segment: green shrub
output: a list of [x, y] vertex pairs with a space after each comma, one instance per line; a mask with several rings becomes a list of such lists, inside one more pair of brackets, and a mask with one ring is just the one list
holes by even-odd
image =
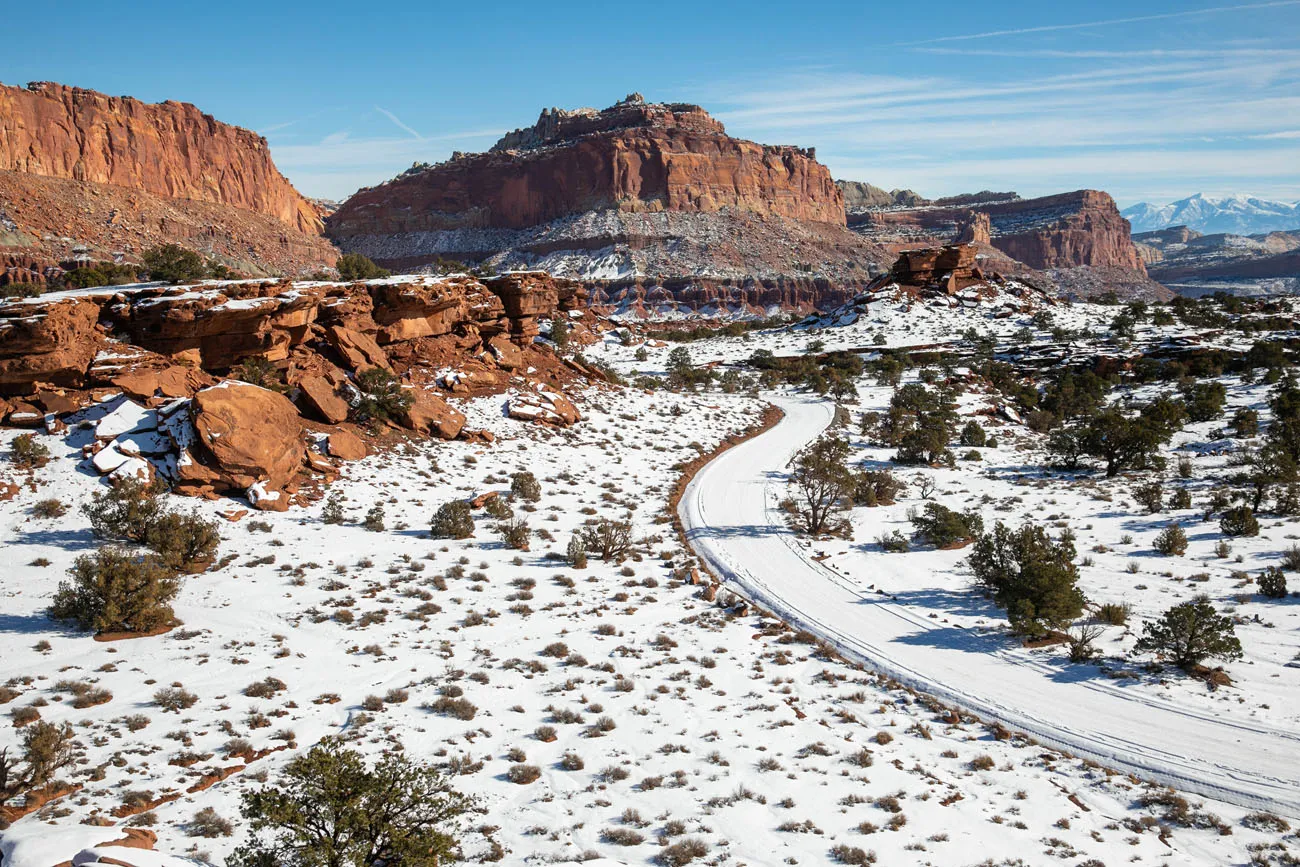
[[907, 537], [897, 530], [895, 530], [888, 534], [883, 534], [879, 537], [878, 542], [884, 552], [891, 553], [906, 553], [910, 551], [910, 542]]
[[1218, 614], [1208, 596], [1202, 595], [1191, 601], [1172, 607], [1159, 620], [1145, 623], [1144, 634], [1134, 648], [1139, 652], [1152, 652], [1181, 667], [1194, 666], [1209, 658], [1236, 659], [1242, 656], [1240, 642], [1235, 636], [1235, 628], [1231, 617]]
[[472, 537], [474, 530], [474, 524], [470, 504], [463, 500], [454, 500], [441, 505], [432, 519], [431, 532], [434, 538], [462, 539]]
[[514, 519], [501, 523], [498, 528], [504, 542], [508, 548], [523, 551], [528, 551], [530, 547], [531, 531], [526, 521], [519, 519]]
[[144, 267], [151, 280], [173, 283], [190, 282], [201, 280], [208, 276], [209, 270], [207, 263], [198, 254], [179, 245], [170, 243], [150, 248], [144, 252], [142, 256]]
[[196, 511], [188, 515], [172, 512], [162, 514], [147, 527], [142, 542], [160, 555], [163, 562], [170, 568], [194, 573], [204, 571], [215, 560], [220, 540], [216, 523], [202, 519]]
[[975, 420], [970, 420], [961, 430], [959, 444], [965, 447], [984, 447], [987, 443], [987, 436], [985, 431], [981, 425]]
[[1220, 528], [1224, 534], [1233, 537], [1244, 537], [1257, 536], [1259, 532], [1259, 524], [1252, 509], [1247, 506], [1238, 506], [1225, 511], [1220, 520]]
[[385, 511], [382, 503], [375, 503], [367, 513], [362, 524], [365, 529], [374, 532], [380, 532], [385, 530]]
[[363, 394], [353, 410], [358, 418], [382, 421], [393, 419], [401, 415], [411, 407], [414, 401], [414, 397], [410, 390], [402, 387], [399, 379], [390, 371], [384, 368], [373, 367], [358, 374], [356, 382], [358, 388]]
[[569, 341], [569, 333], [570, 329], [569, 324], [565, 317], [557, 313], [552, 320], [549, 335], [550, 339], [557, 349], [562, 351], [568, 347]]
[[74, 268], [63, 275], [64, 284], [70, 288], [86, 288], [129, 284], [137, 281], [139, 277], [139, 270], [137, 266], [107, 262], [100, 262], [93, 265]]
[[10, 460], [18, 467], [24, 469], [34, 469], [42, 467], [49, 461], [50, 452], [48, 447], [35, 439], [34, 434], [24, 433], [15, 437], [11, 444]]
[[353, 253], [340, 256], [336, 263], [336, 268], [342, 281], [354, 281], [381, 278], [390, 276], [390, 272], [378, 266], [371, 259], [360, 254]]
[[1234, 437], [1246, 439], [1255, 437], [1258, 433], [1259, 427], [1259, 415], [1257, 411], [1249, 408], [1240, 408], [1232, 415], [1231, 428]]
[[510, 505], [503, 498], [496, 496], [492, 496], [485, 501], [484, 506], [484, 511], [490, 516], [499, 520], [508, 520], [513, 518], [514, 512]]
[[969, 562], [976, 584], [992, 592], [995, 602], [1007, 610], [1008, 618], [1015, 630], [1031, 635], [1041, 634], [1048, 629], [1058, 629], [1078, 617], [1083, 611], [1085, 597], [1077, 587], [1078, 571], [1073, 562], [1075, 551], [1071, 537], [1067, 534], [1053, 542], [1042, 527], [1028, 522], [1015, 532], [999, 522], [992, 533], [984, 534], [975, 543]]
[[1169, 504], [1170, 508], [1176, 510], [1186, 510], [1192, 508], [1192, 499], [1190, 491], [1184, 488], [1179, 488], [1172, 494]]
[[853, 503], [872, 507], [883, 505], [893, 505], [898, 497], [906, 490], [906, 485], [902, 480], [898, 479], [888, 470], [867, 470], [855, 474], [852, 496]]
[[333, 491], [328, 498], [322, 510], [322, 521], [326, 524], [342, 524], [344, 521], [343, 503], [342, 494], [338, 491]]
[[118, 481], [105, 492], [94, 492], [90, 502], [83, 505], [83, 511], [89, 520], [93, 533], [100, 538], [143, 543], [151, 527], [165, 512], [160, 496], [164, 489], [160, 483], [147, 483], [129, 478]]
[[1224, 405], [1226, 401], [1226, 388], [1222, 383], [1215, 381], [1195, 383], [1183, 391], [1183, 396], [1188, 416], [1192, 422], [1210, 421], [1222, 415]]
[[1163, 484], [1157, 480], [1138, 486], [1133, 492], [1135, 500], [1150, 514], [1158, 513], [1164, 508], [1163, 495]]
[[407, 757], [406, 751], [389, 751], [373, 764], [335, 738], [326, 738], [307, 752], [287, 762], [276, 784], [244, 793], [241, 811], [252, 833], [250, 839], [225, 862], [231, 867], [313, 867], [382, 864], [410, 867], [436, 867], [459, 859], [458, 820], [475, 806], [474, 800], [453, 790], [447, 778]]
[[1270, 566], [1259, 576], [1258, 583], [1261, 594], [1266, 597], [1276, 599], [1285, 598], [1288, 594], [1287, 582], [1285, 574], [1281, 569]]
[[577, 530], [586, 551], [602, 560], [622, 560], [630, 551], [633, 545], [631, 524], [627, 522], [602, 519], [595, 523], [586, 525]]
[[1172, 522], [1158, 534], [1154, 541], [1153, 546], [1156, 551], [1165, 556], [1183, 556], [1187, 550], [1188, 540], [1186, 534], [1177, 522]]
[[980, 534], [983, 528], [982, 519], [976, 511], [960, 513], [934, 502], [925, 503], [924, 512], [912, 518], [912, 523], [918, 535], [936, 547], [943, 548], [951, 547], [968, 542]]
[[527, 471], [522, 471], [511, 474], [511, 493], [512, 497], [531, 502], [538, 501], [542, 495], [541, 486], [534, 474]]
[[575, 533], [571, 538], [566, 549], [565, 559], [570, 566], [577, 569], [584, 569], [587, 565], [587, 554], [586, 547], [580, 533]]
[[274, 363], [261, 356], [249, 356], [241, 361], [239, 365], [232, 370], [231, 374], [234, 378], [272, 391], [281, 392], [287, 391], [287, 387], [283, 381], [279, 370]]
[[55, 619], [75, 621], [80, 628], [102, 632], [149, 632], [170, 625], [175, 617], [169, 604], [181, 587], [176, 572], [157, 556], [137, 556], [115, 546], [106, 546], [93, 553], [78, 557], [69, 571], [70, 580], [61, 583], [49, 608], [49, 615]]
[[67, 505], [57, 498], [48, 498], [37, 502], [32, 508], [33, 514], [37, 517], [49, 519], [61, 517], [67, 513]]
[[1131, 614], [1131, 607], [1124, 603], [1104, 603], [1097, 608], [1097, 618], [1108, 625], [1117, 626], [1126, 625]]

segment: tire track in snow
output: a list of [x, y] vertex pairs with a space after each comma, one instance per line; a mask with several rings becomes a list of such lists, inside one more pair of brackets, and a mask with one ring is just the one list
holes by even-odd
[[[920, 691], [1027, 734], [1048, 745], [1161, 784], [1252, 809], [1264, 809], [1300, 818], [1300, 734], [1242, 720], [1231, 720], [1096, 679], [1063, 682], [1051, 679], [1048, 666], [1000, 654], [995, 641], [970, 630], [939, 626], [901, 604], [864, 592], [849, 578], [812, 559], [786, 527], [779, 506], [787, 465], [796, 453], [828, 426], [834, 413], [830, 402], [797, 398], [775, 398], [787, 416], [771, 430], [720, 455], [697, 473], [680, 500], [678, 511], [691, 547], [730, 588], [831, 643], [847, 656]], [[944, 640], [955, 629], [960, 635]]]

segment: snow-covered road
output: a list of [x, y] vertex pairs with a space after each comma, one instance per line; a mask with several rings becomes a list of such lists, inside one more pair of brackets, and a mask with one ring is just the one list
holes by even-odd
[[[831, 423], [833, 407], [829, 402], [785, 396], [773, 400], [787, 415], [775, 428], [722, 454], [698, 473], [685, 492], [678, 509], [692, 548], [730, 588], [836, 645], [846, 655], [919, 690], [1034, 737], [1044, 743], [1146, 779], [1241, 806], [1300, 817], [1300, 734], [1246, 721], [1229, 720], [1164, 699], [1149, 690], [1125, 687], [1080, 665], [1078, 677], [1059, 677], [1057, 669], [1005, 653], [1005, 641], [946, 624], [919, 608], [894, 602], [811, 558], [811, 550], [786, 527], [778, 505], [784, 494], [787, 463]], [[893, 569], [909, 555], [882, 555]], [[916, 584], [924, 587], [928, 575], [918, 569]]]

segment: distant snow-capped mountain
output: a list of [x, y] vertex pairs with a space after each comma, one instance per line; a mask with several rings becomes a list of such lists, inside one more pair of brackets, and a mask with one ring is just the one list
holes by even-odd
[[1246, 196], [1209, 197], [1199, 193], [1163, 206], [1141, 203], [1121, 211], [1122, 215], [1131, 222], [1133, 233], [1159, 230], [1173, 226], [1184, 225], [1205, 234], [1230, 233], [1244, 235], [1300, 229], [1300, 203], [1287, 203]]

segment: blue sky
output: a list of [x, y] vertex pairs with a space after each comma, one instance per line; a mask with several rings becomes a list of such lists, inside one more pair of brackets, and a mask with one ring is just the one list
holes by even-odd
[[988, 188], [1035, 195], [1083, 187], [1106, 188], [1125, 206], [1140, 200], [1163, 202], [1195, 193], [1248, 193], [1291, 201], [1300, 199], [1300, 2], [1029, 2], [677, 3], [262, 2], [109, 4], [57, 2], [16, 4], [3, 15], [9, 37], [0, 56], [0, 81], [11, 84], [47, 79], [155, 101], [174, 98], [267, 136], [279, 168], [306, 194], [337, 198], [390, 177], [417, 160], [438, 161], [456, 150], [484, 150], [505, 130], [531, 124], [543, 106], [605, 106], [636, 90], [651, 100], [700, 102], [734, 134], [762, 142], [814, 146], [836, 176], [938, 195]]

